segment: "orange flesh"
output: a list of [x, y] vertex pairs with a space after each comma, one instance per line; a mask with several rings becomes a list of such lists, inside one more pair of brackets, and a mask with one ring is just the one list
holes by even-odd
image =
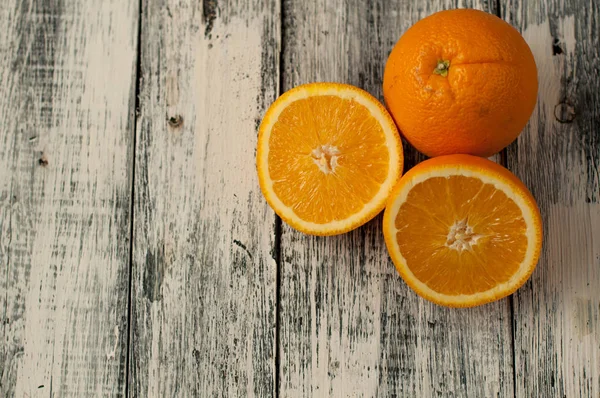
[[281, 201], [303, 220], [321, 224], [345, 219], [357, 212], [374, 198], [388, 174], [389, 154], [384, 133], [380, 125], [367, 108], [351, 99], [343, 99], [336, 96], [322, 95], [295, 101], [283, 110], [272, 129], [269, 141], [268, 170], [273, 183], [273, 190]]
[[461, 176], [433, 177], [414, 186], [409, 193], [406, 201], [401, 206], [395, 220], [399, 247], [408, 267], [416, 278], [437, 292], [448, 295], [473, 294], [486, 291], [510, 279], [524, 260], [527, 248], [526, 223], [518, 206], [502, 192], [476, 178]]

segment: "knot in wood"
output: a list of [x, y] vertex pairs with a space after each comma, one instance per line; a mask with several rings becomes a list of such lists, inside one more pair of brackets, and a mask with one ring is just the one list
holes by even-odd
[[181, 115], [175, 115], [168, 118], [168, 123], [170, 127], [176, 128], [181, 126], [183, 122], [183, 119]]
[[574, 119], [576, 114], [575, 110], [573, 106], [566, 102], [561, 102], [555, 106], [554, 113], [556, 120], [560, 123], [571, 123]]

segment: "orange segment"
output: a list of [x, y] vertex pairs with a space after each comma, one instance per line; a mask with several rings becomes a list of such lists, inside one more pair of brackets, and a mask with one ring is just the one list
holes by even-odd
[[498, 299], [512, 293], [525, 282], [535, 267], [541, 247], [541, 218], [535, 201], [524, 185], [507, 170], [488, 160], [467, 155], [451, 155], [428, 160], [415, 167], [402, 178], [391, 194], [384, 218], [384, 234], [391, 257], [401, 275], [418, 294], [439, 304], [458, 307], [478, 305]]
[[388, 195], [401, 173], [403, 162], [401, 143], [397, 130], [389, 114], [377, 100], [364, 91], [349, 85], [330, 83], [315, 83], [301, 86], [287, 92], [274, 102], [267, 112], [260, 127], [257, 154], [257, 168], [262, 191], [272, 208], [288, 223], [303, 232], [320, 235], [329, 235], [345, 232], [355, 228], [369, 220], [382, 210]]

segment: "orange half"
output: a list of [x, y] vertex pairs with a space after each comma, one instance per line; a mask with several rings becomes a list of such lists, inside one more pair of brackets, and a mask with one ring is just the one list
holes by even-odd
[[317, 235], [331, 235], [346, 232], [359, 226], [371, 219], [383, 209], [388, 196], [401, 174], [403, 165], [402, 145], [395, 124], [383, 106], [367, 92], [350, 85], [333, 83], [314, 83], [299, 86], [285, 93], [276, 100], [267, 111], [259, 129], [257, 152], [257, 170], [261, 189], [268, 203], [283, 220], [293, 227], [305, 233]]
[[497, 300], [511, 294], [527, 280], [537, 264], [542, 244], [542, 226], [540, 213], [534, 198], [519, 179], [503, 167], [486, 159], [468, 155], [452, 155], [434, 158], [421, 163], [409, 171], [399, 182], [390, 195], [384, 217], [383, 228], [386, 244], [395, 266], [408, 285], [424, 298], [441, 305], [456, 307], [470, 307]]

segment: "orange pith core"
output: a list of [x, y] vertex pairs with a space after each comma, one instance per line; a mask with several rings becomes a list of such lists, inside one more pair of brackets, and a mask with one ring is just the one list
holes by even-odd
[[283, 110], [272, 128], [269, 140], [268, 171], [273, 184], [273, 190], [281, 201], [305, 221], [321, 224], [344, 219], [356, 213], [374, 198], [388, 174], [389, 154], [384, 133], [381, 126], [365, 106], [353, 100], [330, 95], [321, 95], [295, 101]]
[[486, 291], [510, 279], [517, 271], [524, 259], [527, 248], [526, 223], [517, 204], [504, 193], [490, 184], [483, 183], [480, 179], [466, 176], [432, 177], [414, 186], [401, 206], [395, 220], [395, 225], [398, 230], [396, 235], [400, 250], [407, 266], [417, 279], [435, 291], [447, 295], [468, 295]]

